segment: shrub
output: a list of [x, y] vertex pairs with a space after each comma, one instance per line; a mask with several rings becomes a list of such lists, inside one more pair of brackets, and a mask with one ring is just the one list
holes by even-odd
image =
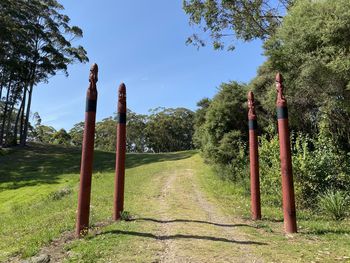
[[337, 148], [335, 143], [330, 139], [325, 137], [320, 133], [317, 138], [312, 139], [305, 135], [299, 134], [293, 137], [293, 164], [296, 186], [299, 192], [297, 196], [300, 204], [305, 207], [316, 208], [317, 201], [317, 197], [321, 194], [331, 189], [343, 191], [350, 191], [350, 176], [349, 161], [347, 155], [342, 151]]
[[[334, 142], [330, 139], [320, 135], [313, 139], [306, 135], [300, 133], [291, 135], [293, 170], [296, 200], [298, 207], [317, 209], [317, 197], [321, 194], [331, 189], [342, 191], [350, 191], [350, 176], [349, 161], [347, 155], [336, 147]], [[263, 203], [277, 206], [281, 205], [282, 196], [281, 191], [281, 178], [278, 135], [272, 136], [262, 136], [260, 139], [259, 156], [260, 164], [261, 190]]]
[[260, 141], [259, 154], [260, 174], [262, 201], [265, 204], [276, 206], [281, 206], [282, 202], [281, 183], [280, 161], [280, 157], [278, 136], [274, 136], [270, 139], [266, 136], [261, 136]]
[[60, 200], [66, 196], [72, 193], [72, 189], [70, 188], [63, 188], [61, 189], [51, 193], [49, 196], [50, 199], [55, 201]]
[[330, 190], [320, 196], [319, 199], [319, 207], [322, 212], [336, 220], [341, 220], [345, 218], [347, 214], [347, 212], [349, 201], [349, 197], [344, 194], [343, 192], [339, 191], [334, 191]]

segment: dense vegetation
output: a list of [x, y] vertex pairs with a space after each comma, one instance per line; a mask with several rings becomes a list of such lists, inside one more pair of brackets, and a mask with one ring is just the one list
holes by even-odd
[[[194, 141], [195, 145], [200, 148], [206, 160], [216, 166], [220, 175], [243, 185], [249, 191], [248, 181], [247, 128], [247, 91], [254, 90], [256, 99], [260, 139], [260, 166], [262, 195], [263, 202], [273, 206], [280, 206], [281, 200], [279, 153], [275, 108], [276, 94], [274, 79], [276, 72], [281, 72], [285, 78], [285, 93], [288, 101], [290, 126], [292, 134], [292, 150], [297, 202], [299, 207], [316, 211], [320, 209], [327, 210], [333, 217], [340, 219], [344, 217], [349, 207], [350, 175], [350, 88], [350, 34], [350, 2], [345, 0], [327, 1], [316, 1], [300, 0], [291, 5], [279, 28], [270, 33], [264, 44], [266, 62], [259, 68], [257, 76], [248, 84], [233, 82], [222, 84], [216, 96], [212, 99], [204, 99], [197, 104], [199, 108], [196, 114]], [[221, 1], [206, 1], [212, 3]], [[343, 214], [339, 215], [340, 210]]]
[[63, 6], [59, 4], [56, 0], [34, 0], [30, 1], [24, 0], [13, 1], [9, 0], [1, 0], [0, 5], [0, 124], [0, 147], [16, 145], [19, 137], [20, 145], [25, 145], [27, 139], [28, 131], [31, 127], [29, 122], [32, 97], [34, 86], [41, 82], [45, 82], [59, 71], [61, 71], [67, 74], [67, 65], [77, 61], [82, 62], [88, 62], [85, 49], [81, 46], [73, 47], [72, 42], [76, 39], [82, 37], [82, 30], [78, 27], [69, 25], [70, 20], [68, 16], [62, 14]]
[[[149, 115], [138, 114], [130, 110], [127, 113], [127, 152], [171, 152], [176, 151], [189, 150], [193, 148], [192, 137], [194, 130], [193, 126], [194, 118], [194, 112], [184, 108], [158, 108], [150, 111]], [[69, 145], [81, 147], [83, 138], [84, 122], [77, 123], [69, 132], [63, 129], [56, 131], [53, 127], [42, 125], [40, 117], [37, 113], [35, 116], [35, 124], [30, 138], [32, 141], [46, 143], [64, 145]], [[115, 151], [116, 143], [116, 124], [117, 126], [116, 116], [106, 118], [96, 123], [95, 148], [106, 151]]]

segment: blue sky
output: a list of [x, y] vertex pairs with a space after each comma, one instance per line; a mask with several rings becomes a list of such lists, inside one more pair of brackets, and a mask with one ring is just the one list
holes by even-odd
[[264, 60], [260, 41], [245, 43], [237, 42], [235, 52], [219, 51], [214, 51], [210, 44], [206, 47], [198, 50], [193, 46], [186, 46], [185, 42], [188, 36], [199, 29], [188, 26], [188, 18], [182, 9], [182, 0], [152, 0], [148, 1], [140, 0], [131, 1], [119, 0], [82, 1], [60, 0], [65, 7], [65, 12], [71, 19], [71, 24], [81, 27], [84, 32], [84, 37], [74, 43], [83, 45], [87, 51], [90, 60], [89, 64], [77, 64], [69, 66], [69, 77], [67, 78], [61, 73], [51, 78], [48, 84], [40, 84], [35, 88], [33, 97], [32, 112], [39, 112], [44, 124], [69, 130], [75, 123], [84, 120], [85, 96], [88, 85], [88, 77], [90, 64], [96, 62], [99, 66], [98, 98], [97, 121], [110, 116], [116, 111], [117, 95], [117, 88], [121, 82], [125, 82], [127, 90], [128, 107], [137, 113], [147, 113], [150, 108], [162, 107], [184, 107], [195, 110], [197, 102], [204, 97], [211, 97], [215, 94], [220, 83], [235, 80], [241, 82], [247, 82], [255, 76], [257, 68]]

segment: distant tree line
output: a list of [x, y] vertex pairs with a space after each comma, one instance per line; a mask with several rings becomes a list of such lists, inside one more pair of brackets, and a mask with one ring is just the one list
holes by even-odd
[[30, 127], [29, 119], [30, 119], [33, 90], [38, 83], [45, 82], [59, 71], [63, 72], [67, 75], [67, 65], [76, 62], [88, 62], [86, 52], [82, 46], [73, 47], [72, 42], [76, 39], [82, 37], [82, 31], [79, 27], [71, 26], [69, 17], [61, 13], [64, 8], [55, 0], [15, 0], [0, 0], [0, 7], [0, 147], [20, 144], [25, 145]]
[[[149, 115], [138, 114], [130, 110], [127, 113], [127, 151], [136, 153], [149, 152], [169, 152], [193, 149], [194, 117], [194, 112], [184, 108], [158, 108], [150, 111]], [[37, 142], [74, 146], [81, 147], [83, 139], [84, 122], [80, 122], [74, 125], [72, 129], [68, 132], [63, 129], [56, 131], [53, 127], [42, 125], [39, 114], [35, 114], [35, 124], [30, 135], [30, 140]], [[107, 151], [115, 151], [116, 143], [116, 124], [117, 126], [116, 116], [106, 118], [96, 123], [95, 144], [96, 149]]]

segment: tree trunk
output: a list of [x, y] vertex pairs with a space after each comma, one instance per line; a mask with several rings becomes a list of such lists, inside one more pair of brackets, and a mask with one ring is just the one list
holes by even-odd
[[23, 134], [24, 120], [24, 116], [26, 101], [26, 96], [28, 88], [28, 87], [27, 85], [24, 89], [23, 99], [22, 100], [23, 104], [22, 108], [23, 108], [21, 113], [20, 126], [20, 143], [22, 142], [23, 138]]
[[28, 133], [28, 129], [29, 119], [31, 104], [32, 94], [34, 85], [34, 81], [31, 81], [30, 88], [29, 86], [29, 91], [28, 102], [26, 112], [26, 116], [23, 129], [23, 136], [21, 142], [21, 146], [25, 146], [26, 144], [27, 137]]
[[8, 104], [10, 92], [10, 84], [7, 90], [7, 92], [5, 104], [3, 116], [2, 123], [0, 131], [0, 147], [4, 146], [3, 145], [4, 131], [5, 131], [6, 119], [8, 107]]
[[3, 85], [1, 85], [0, 88], [0, 103], [2, 98]]
[[13, 100], [10, 104], [10, 108], [8, 112], [7, 123], [6, 128], [4, 134], [6, 135], [5, 142], [5, 146], [9, 146], [7, 145], [9, 144], [11, 140], [8, 137], [10, 136], [10, 132], [12, 121], [12, 116], [15, 104], [15, 103]]
[[[13, 133], [13, 138], [11, 143], [13, 146], [17, 145], [17, 139], [18, 127], [18, 123], [20, 120], [20, 116], [24, 114], [21, 113], [24, 112], [24, 105], [25, 95], [24, 95], [22, 100], [16, 116], [16, 118]], [[24, 88], [24, 94], [26, 93], [26, 91]]]

